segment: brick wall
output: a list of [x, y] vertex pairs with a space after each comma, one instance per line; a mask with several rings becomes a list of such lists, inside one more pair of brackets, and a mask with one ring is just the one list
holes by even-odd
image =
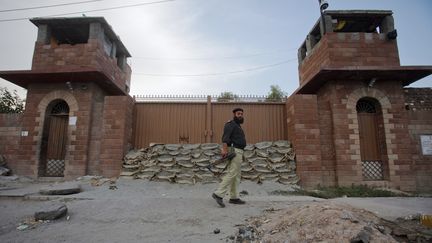
[[131, 147], [132, 123], [133, 99], [129, 96], [106, 96], [105, 98], [103, 116], [103, 124], [100, 160], [101, 175], [108, 177], [118, 176], [120, 174], [122, 166], [122, 160], [125, 154]]
[[21, 151], [19, 146], [21, 138], [21, 130], [22, 114], [0, 114], [0, 155], [3, 155], [5, 158], [8, 166], [14, 174], [17, 169], [15, 163], [17, 156]]
[[301, 185], [307, 188], [312, 188], [320, 184], [322, 185], [321, 162], [320, 132], [318, 120], [317, 99], [316, 95], [291, 95], [287, 101], [287, 122], [288, 138], [293, 144], [296, 153], [297, 171], [297, 175], [299, 176]]
[[409, 123], [408, 127], [410, 135], [412, 147], [413, 147], [412, 158], [416, 175], [416, 187], [418, 192], [432, 193], [432, 155], [423, 155], [420, 140], [420, 135], [432, 135], [432, 88], [408, 88], [404, 89], [405, 95], [405, 105], [408, 110], [408, 115]]
[[121, 70], [117, 65], [117, 59], [106, 54], [103, 48], [103, 44], [97, 39], [89, 39], [88, 43], [71, 45], [67, 44], [56, 45], [52, 44], [43, 44], [36, 41], [32, 64], [32, 70], [36, 71], [55, 72], [71, 72], [95, 69], [105, 73], [121, 90], [125, 91], [125, 85], [130, 81], [131, 70], [129, 65], [125, 65], [125, 69]]
[[300, 86], [312, 77], [323, 67], [334, 67], [332, 68], [355, 66], [400, 66], [398, 49], [396, 40], [387, 40], [385, 34], [373, 33], [326, 33], [303, 61], [299, 67]]
[[[59, 99], [65, 100], [69, 107], [69, 117], [77, 117], [77, 121], [75, 125], [69, 125], [68, 128], [66, 153], [65, 162], [66, 164], [65, 177], [70, 178], [86, 174], [89, 151], [89, 146], [91, 127], [92, 102], [94, 94], [102, 91], [99, 87], [91, 83], [86, 83], [88, 88], [84, 90], [78, 89], [71, 91], [63, 84], [45, 84], [31, 84], [28, 89], [25, 112], [23, 113], [22, 126], [22, 131], [28, 131], [28, 137], [21, 137], [20, 153], [15, 163], [17, 174], [30, 176], [34, 177], [38, 176], [40, 162], [41, 144], [42, 139], [47, 106], [54, 100]], [[76, 86], [80, 87], [81, 83]]]
[[[327, 85], [330, 91], [325, 92], [325, 89], [319, 93], [319, 100], [325, 100], [324, 96], [328, 96], [331, 104], [333, 133], [333, 139], [335, 151], [336, 162], [337, 184], [341, 186], [348, 186], [352, 184], [367, 184], [375, 186], [385, 186], [392, 187], [407, 191], [415, 191], [414, 169], [411, 157], [411, 153], [412, 149], [411, 144], [406, 142], [409, 140], [408, 126], [408, 115], [404, 108], [404, 96], [402, 86], [399, 82], [377, 82], [373, 88], [369, 88], [360, 83], [355, 84], [343, 82], [335, 82]], [[365, 97], [374, 98], [378, 103], [381, 110], [377, 116], [378, 129], [382, 131], [382, 135], [381, 147], [383, 155], [382, 159], [385, 165], [386, 173], [384, 181], [364, 181], [362, 174], [362, 161], [360, 153], [360, 144], [358, 120], [357, 116], [356, 107], [358, 100]]]
[[[417, 134], [431, 132], [431, 116], [420, 113], [408, 113], [405, 109], [405, 98], [402, 84], [398, 82], [377, 82], [372, 89], [361, 83], [339, 82], [327, 82], [316, 95], [293, 95], [287, 100], [288, 130], [288, 137], [293, 143], [296, 152], [298, 165], [297, 172], [304, 186], [309, 187], [319, 184], [326, 186], [349, 186], [353, 184], [364, 184], [375, 186], [391, 187], [407, 191], [415, 191], [418, 186], [422, 187], [431, 181], [431, 177], [426, 173], [430, 171], [429, 160], [418, 157], [419, 142]], [[358, 100], [366, 97], [374, 99], [378, 102], [377, 124], [378, 128], [379, 142], [382, 152], [382, 160], [384, 164], [384, 180], [370, 181], [364, 181], [362, 171], [362, 160], [360, 152], [360, 146], [359, 127], [356, 106]], [[406, 142], [416, 138], [416, 143]], [[415, 160], [411, 159], [414, 154]]]
[[104, 99], [106, 94], [101, 91], [100, 92], [96, 92], [92, 99], [91, 127], [89, 147], [88, 165], [87, 170], [87, 174], [92, 175], [100, 175], [101, 171], [100, 170], [100, 151], [103, 129], [103, 119]]
[[[64, 175], [67, 180], [88, 174], [111, 176], [116, 176], [120, 174], [123, 155], [131, 148], [133, 98], [129, 96], [106, 96], [106, 93], [95, 84], [87, 82], [87, 89], [79, 89], [71, 91], [63, 84], [40, 84], [29, 86], [25, 112], [14, 120], [5, 116], [0, 116], [0, 138], [7, 136], [7, 139], [3, 139], [0, 143], [0, 152], [7, 157], [10, 166], [16, 174], [34, 177], [40, 176], [39, 170], [41, 153], [41, 143], [43, 135], [46, 109], [53, 100], [60, 99], [65, 100], [70, 109], [69, 117], [77, 117], [76, 124], [68, 124]], [[28, 136], [20, 137], [21, 131], [28, 131]], [[81, 87], [81, 84], [77, 83], [76, 87]]]
[[319, 122], [320, 136], [321, 153], [322, 173], [322, 185], [327, 186], [336, 186], [337, 184], [336, 156], [334, 140], [334, 130], [340, 129], [333, 126], [333, 103], [332, 96], [334, 95], [333, 91], [329, 85], [327, 85], [322, 88], [317, 96]]

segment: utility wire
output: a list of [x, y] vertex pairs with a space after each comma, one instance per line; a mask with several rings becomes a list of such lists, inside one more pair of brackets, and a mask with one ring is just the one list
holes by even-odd
[[49, 8], [63, 6], [75, 5], [87, 3], [102, 1], [105, 1], [103, 0], [89, 0], [87, 1], [75, 2], [59, 4], [51, 5], [37, 6], [33, 7], [21, 8], [10, 9], [0, 10], [0, 13], [7, 12], [19, 11], [32, 10], [36, 9]]
[[291, 59], [272, 64], [254, 67], [246, 69], [226, 72], [213, 73], [201, 74], [157, 74], [133, 72], [132, 74], [135, 75], [150, 76], [171, 77], [192, 77], [213, 76], [217, 76], [235, 74], [239, 73], [248, 72], [269, 68], [282, 65], [297, 60], [296, 58], [292, 59]]
[[[89, 10], [85, 11], [72, 12], [59, 14], [42, 16], [43, 17], [47, 17], [62, 16], [67, 15], [78, 14], [94, 12], [110, 10], [126, 8], [135, 7], [139, 6], [156, 4], [170, 2], [175, 1], [177, 0], [162, 0], [158, 1], [143, 3], [127, 5], [125, 5], [114, 7], [105, 8]], [[24, 18], [2, 19], [0, 19], [0, 22], [9, 22], [14, 21], [27, 20], [31, 18], [32, 17], [26, 17]]]
[[298, 48], [294, 48], [290, 49], [284, 49], [286, 50], [281, 49], [267, 52], [251, 54], [246, 55], [234, 56], [230, 56], [210, 57], [200, 57], [180, 58], [171, 58], [151, 57], [141, 57], [133, 56], [132, 59], [140, 59], [154, 61], [182, 61], [186, 60], [194, 61], [220, 59], [237, 59], [241, 58], [254, 57], [268, 55], [275, 53], [286, 52], [292, 51], [297, 49]]

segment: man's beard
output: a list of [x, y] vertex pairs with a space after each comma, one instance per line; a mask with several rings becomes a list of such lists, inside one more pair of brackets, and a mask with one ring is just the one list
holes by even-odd
[[244, 118], [242, 117], [235, 117], [234, 115], [234, 121], [239, 124], [242, 124], [244, 122]]

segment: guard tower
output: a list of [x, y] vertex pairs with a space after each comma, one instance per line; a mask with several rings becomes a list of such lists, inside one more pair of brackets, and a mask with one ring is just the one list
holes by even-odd
[[394, 26], [392, 11], [362, 10], [350, 10], [348, 11], [325, 11], [308, 35], [300, 47], [298, 53], [300, 85], [287, 102], [288, 116], [288, 136], [295, 146], [297, 157], [297, 171], [304, 186], [313, 187], [317, 185], [332, 186], [349, 186], [353, 184], [363, 184], [392, 187], [408, 191], [415, 191], [415, 175], [408, 126], [408, 114], [404, 104], [404, 87], [432, 73], [432, 66], [400, 66], [397, 42], [397, 32]]
[[17, 158], [10, 165], [15, 173], [35, 177], [63, 177], [70, 178], [88, 174], [110, 176], [119, 175], [121, 168], [121, 161], [130, 141], [133, 100], [129, 95], [131, 70], [126, 59], [131, 56], [126, 48], [103, 17], [79, 17], [77, 18], [36, 18], [29, 20], [38, 27], [38, 31], [31, 70], [21, 71], [1, 71], [0, 77], [27, 89], [26, 105], [22, 120], [21, 136]]

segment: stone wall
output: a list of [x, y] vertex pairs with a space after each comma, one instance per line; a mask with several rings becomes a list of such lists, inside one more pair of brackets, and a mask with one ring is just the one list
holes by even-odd
[[[206, 144], [177, 144], [155, 145], [148, 148], [129, 152], [125, 157], [123, 166], [125, 171], [123, 175], [137, 178], [185, 184], [193, 184], [197, 182], [207, 183], [218, 182], [221, 176], [216, 176], [208, 170], [207, 166], [221, 158], [220, 153], [220, 144], [208, 143]], [[274, 142], [262, 142], [248, 145], [245, 149], [244, 160], [241, 167], [242, 179], [251, 180], [260, 183], [267, 180], [276, 181], [285, 184], [296, 184], [298, 180], [296, 173], [295, 155], [290, 143], [282, 140]], [[217, 165], [212, 169], [218, 173], [222, 173], [227, 164], [226, 162]]]

